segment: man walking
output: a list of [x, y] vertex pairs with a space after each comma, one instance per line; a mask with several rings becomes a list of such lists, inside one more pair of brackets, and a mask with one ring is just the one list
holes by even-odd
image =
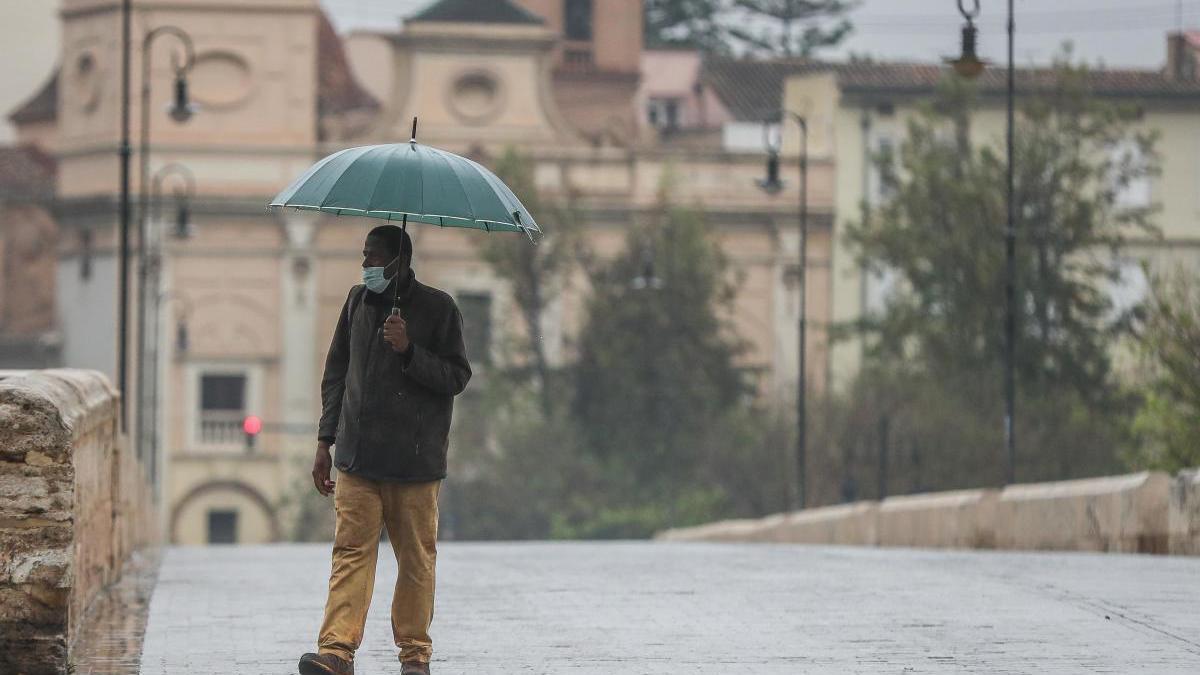
[[[406, 232], [391, 224], [370, 230], [363, 249], [362, 285], [353, 286], [341, 311], [327, 357], [322, 384], [322, 412], [312, 475], [316, 489], [323, 495], [333, 494], [336, 522], [329, 592], [316, 653], [303, 654], [298, 667], [302, 675], [352, 674], [354, 654], [361, 642], [373, 589], [381, 527], [386, 529], [400, 567], [391, 608], [391, 625], [404, 675], [428, 674], [433, 644], [428, 632], [433, 617], [439, 488], [446, 475], [448, 439], [454, 397], [463, 391], [472, 373], [464, 349], [461, 314], [449, 294], [417, 282], [411, 267], [412, 243]], [[330, 480], [331, 465], [338, 467], [339, 481]]]

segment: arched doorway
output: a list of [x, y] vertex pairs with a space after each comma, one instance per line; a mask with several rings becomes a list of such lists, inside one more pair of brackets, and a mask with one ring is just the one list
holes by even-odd
[[169, 531], [171, 544], [204, 545], [212, 543], [229, 543], [246, 544], [274, 542], [281, 540], [281, 530], [276, 510], [259, 490], [240, 481], [221, 480], [207, 482], [194, 487], [175, 505], [172, 511]]

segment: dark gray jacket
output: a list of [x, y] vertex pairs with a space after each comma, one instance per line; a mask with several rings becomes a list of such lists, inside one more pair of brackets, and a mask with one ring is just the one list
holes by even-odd
[[443, 479], [446, 475], [448, 441], [454, 396], [462, 392], [471, 376], [463, 339], [461, 314], [450, 295], [418, 282], [411, 273], [401, 284], [399, 302], [412, 347], [405, 354], [397, 353], [383, 338], [382, 325], [390, 313], [396, 280], [383, 294], [370, 293], [363, 284], [352, 287], [342, 310], [327, 356], [321, 388], [322, 410], [318, 436], [335, 444], [333, 464], [338, 470], [377, 480], [413, 482]]

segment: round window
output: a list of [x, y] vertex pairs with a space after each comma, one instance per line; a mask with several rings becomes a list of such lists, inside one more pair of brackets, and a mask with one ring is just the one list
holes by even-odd
[[465, 122], [473, 124], [481, 124], [495, 117], [500, 111], [502, 104], [502, 92], [499, 82], [491, 74], [483, 72], [471, 72], [457, 78], [452, 85], [449, 97], [450, 106], [453, 112]]

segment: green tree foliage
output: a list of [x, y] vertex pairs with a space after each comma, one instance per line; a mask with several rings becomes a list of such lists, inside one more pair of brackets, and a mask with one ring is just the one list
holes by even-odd
[[565, 203], [543, 198], [536, 187], [532, 162], [510, 147], [493, 166], [494, 171], [514, 192], [526, 207], [542, 224], [544, 233], [533, 246], [525, 237], [499, 235], [480, 238], [481, 254], [495, 274], [510, 284], [515, 302], [521, 313], [525, 330], [523, 345], [518, 354], [519, 360], [531, 362], [541, 396], [544, 412], [548, 414], [552, 399], [550, 380], [551, 373], [543, 345], [543, 320], [546, 309], [563, 290], [577, 261], [580, 238], [579, 220], [571, 205], [569, 195]]
[[852, 25], [844, 15], [858, 3], [841, 0], [732, 0], [732, 5], [743, 20], [729, 23], [729, 35], [750, 51], [761, 55], [810, 58], [817, 50], [838, 45], [852, 31]]
[[[1152, 231], [1149, 208], [1121, 208], [1119, 188], [1156, 171], [1153, 135], [1133, 129], [1136, 112], [1096, 101], [1082, 93], [1083, 70], [1060, 65], [1056, 87], [1026, 105], [1016, 128], [1016, 193], [1018, 328], [1016, 364], [1022, 386], [1035, 388], [1067, 385], [1090, 397], [1098, 395], [1109, 373], [1109, 346], [1115, 324], [1106, 286], [1120, 276], [1114, 253], [1126, 235]], [[911, 124], [897, 160], [881, 158], [879, 166], [894, 195], [846, 233], [868, 269], [895, 271], [904, 291], [895, 294], [883, 315], [867, 319], [859, 327], [877, 337], [874, 354], [880, 357], [914, 356], [929, 371], [985, 368], [1000, 362], [1003, 354], [1005, 254], [1003, 240], [1006, 218], [1004, 155], [995, 145], [971, 146], [968, 131], [973, 95], [965, 86], [951, 81], [937, 103]], [[1120, 150], [1130, 142], [1139, 152]]]
[[793, 470], [788, 463], [790, 423], [755, 406], [735, 360], [741, 347], [730, 319], [733, 289], [727, 263], [698, 213], [672, 205], [666, 189], [659, 209], [644, 221], [629, 225], [624, 249], [613, 259], [585, 264], [592, 288], [578, 345], [579, 359], [559, 373], [564, 386], [548, 411], [538, 404], [535, 388], [518, 373], [490, 372], [481, 408], [491, 429], [491, 443], [454, 441], [454, 480], [448, 487], [442, 515], [456, 538], [484, 539], [645, 537], [665, 527], [689, 525], [727, 517], [762, 515], [783, 510]]
[[335, 518], [332, 496], [324, 496], [316, 491], [311, 474], [313, 461], [309, 455], [290, 459], [285, 463], [285, 470], [290, 477], [288, 481], [289, 489], [276, 501], [275, 508], [281, 519], [287, 526], [282, 534], [289, 542], [317, 542], [332, 541], [334, 532]]
[[726, 0], [646, 0], [644, 6], [644, 27], [645, 43], [648, 48], [679, 47], [692, 47], [708, 53], [728, 53], [730, 49], [725, 30], [719, 19]]
[[[968, 84], [946, 81], [935, 103], [911, 123], [898, 156], [879, 157], [877, 165], [892, 196], [846, 232], [865, 269], [895, 273], [899, 282], [884, 312], [858, 322], [854, 330], [868, 339], [868, 364], [859, 386], [859, 401], [873, 400], [873, 414], [893, 416], [892, 432], [934, 452], [957, 453], [963, 468], [937, 485], [995, 480], [1000, 474], [1000, 388], [1005, 339], [1005, 161], [1000, 138], [976, 147], [969, 130], [976, 97]], [[1025, 456], [1018, 459], [1018, 480], [1064, 478], [1111, 470], [1118, 445], [1127, 442], [1129, 402], [1111, 382], [1110, 350], [1120, 325], [1105, 289], [1118, 278], [1115, 250], [1128, 234], [1152, 232], [1149, 208], [1125, 208], [1120, 198], [1122, 188], [1157, 171], [1153, 135], [1136, 129], [1136, 111], [1098, 101], [1085, 93], [1086, 70], [1059, 62], [1052, 85], [1024, 103], [1016, 126], [1017, 336], [1015, 367], [1019, 396], [1017, 437]], [[980, 453], [974, 466], [963, 461], [970, 452]]]
[[694, 462], [694, 456], [729, 409], [737, 405], [747, 389], [733, 361], [739, 347], [728, 319], [734, 290], [728, 278], [727, 262], [710, 238], [697, 213], [664, 202], [654, 216], [631, 229], [626, 252], [592, 272], [592, 293], [587, 304], [587, 320], [581, 331], [579, 360], [575, 382], [575, 410], [591, 449], [604, 460], [619, 457], [626, 468], [647, 477], [667, 477]]
[[1138, 331], [1139, 344], [1148, 380], [1144, 403], [1136, 418], [1135, 429], [1141, 442], [1126, 460], [1134, 467], [1175, 471], [1200, 465], [1200, 285], [1193, 274], [1179, 270], [1155, 279]]
[[821, 49], [838, 45], [851, 32], [851, 25], [844, 15], [858, 3], [842, 0], [647, 0], [644, 7], [646, 44], [650, 47], [689, 46], [710, 53], [724, 54], [745, 52], [774, 57], [809, 57]]

